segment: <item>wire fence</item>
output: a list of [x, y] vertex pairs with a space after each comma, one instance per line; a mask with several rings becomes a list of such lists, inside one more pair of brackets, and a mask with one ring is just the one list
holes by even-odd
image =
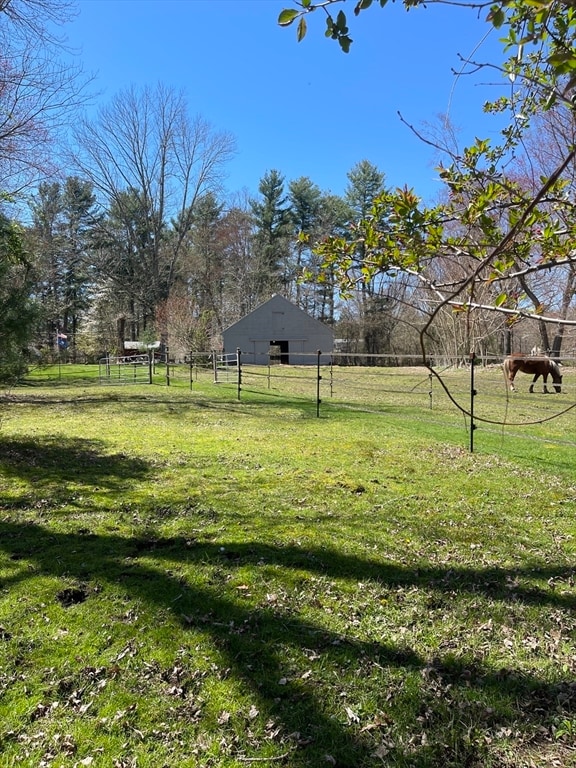
[[122, 358], [106, 358], [97, 365], [60, 364], [32, 370], [22, 382], [23, 386], [82, 384], [88, 385], [147, 384], [209, 391], [211, 386], [219, 387], [219, 398], [227, 395], [236, 400], [263, 398], [297, 402], [318, 416], [326, 415], [335, 408], [349, 408], [415, 419], [437, 420], [449, 426], [465, 427], [473, 451], [474, 431], [480, 425], [484, 430], [549, 423], [548, 431], [554, 438], [571, 442], [576, 434], [576, 358], [563, 358], [562, 394], [543, 394], [541, 381], [537, 382], [533, 393], [528, 392], [533, 377], [518, 373], [515, 392], [511, 392], [504, 378], [501, 359], [478, 359], [472, 356], [467, 360], [443, 358], [427, 361], [427, 366], [415, 356], [400, 358], [390, 355], [315, 354], [310, 356], [308, 364], [295, 365], [279, 364], [274, 360], [263, 358], [262, 364], [243, 364], [241, 351], [226, 355], [209, 352], [190, 355], [186, 362], [167, 362], [159, 356], [145, 355]]

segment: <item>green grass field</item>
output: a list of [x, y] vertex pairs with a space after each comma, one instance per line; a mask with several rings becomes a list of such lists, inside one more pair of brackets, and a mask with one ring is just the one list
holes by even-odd
[[[317, 417], [314, 376], [295, 370], [288, 379], [247, 370], [239, 398], [233, 377], [214, 386], [206, 376], [174, 372], [168, 388], [159, 370], [153, 386], [103, 386], [86, 373], [48, 384], [40, 374], [5, 394], [0, 405], [0, 762], [1, 766], [93, 766], [111, 768], [178, 766], [397, 767], [509, 768], [576, 765], [576, 590], [574, 584], [576, 489], [573, 394], [506, 396], [499, 372], [478, 372], [478, 417], [474, 454], [469, 451], [469, 421], [456, 407], [422, 369], [388, 382], [367, 369], [345, 388], [342, 372], [323, 371], [321, 414]], [[466, 372], [445, 372], [450, 392], [468, 406]]]

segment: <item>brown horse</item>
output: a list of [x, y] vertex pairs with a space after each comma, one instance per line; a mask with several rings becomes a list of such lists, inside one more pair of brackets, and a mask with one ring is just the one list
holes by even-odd
[[534, 385], [537, 379], [541, 376], [543, 380], [543, 392], [548, 394], [547, 381], [549, 375], [551, 376], [554, 388], [557, 393], [561, 392], [562, 375], [558, 363], [547, 356], [528, 356], [515, 353], [504, 359], [504, 373], [506, 380], [509, 385], [511, 390], [515, 392], [514, 382], [515, 376], [519, 371], [525, 373], [533, 375], [533, 379], [529, 389], [531, 394], [534, 390]]

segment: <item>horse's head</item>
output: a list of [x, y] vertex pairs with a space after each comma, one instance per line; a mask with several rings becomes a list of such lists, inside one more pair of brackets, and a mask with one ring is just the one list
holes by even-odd
[[556, 361], [551, 361], [551, 371], [553, 383], [554, 388], [556, 393], [561, 393], [562, 375], [560, 367]]

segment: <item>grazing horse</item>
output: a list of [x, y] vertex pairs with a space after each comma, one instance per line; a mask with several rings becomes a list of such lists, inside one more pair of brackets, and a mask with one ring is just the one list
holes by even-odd
[[561, 392], [562, 375], [558, 363], [547, 356], [528, 356], [515, 353], [504, 359], [504, 373], [506, 380], [509, 385], [511, 390], [515, 392], [514, 382], [515, 376], [519, 371], [525, 373], [533, 375], [533, 379], [529, 389], [532, 394], [534, 390], [534, 384], [540, 376], [543, 378], [543, 393], [549, 393], [546, 385], [549, 374], [551, 376], [554, 388], [557, 393]]

